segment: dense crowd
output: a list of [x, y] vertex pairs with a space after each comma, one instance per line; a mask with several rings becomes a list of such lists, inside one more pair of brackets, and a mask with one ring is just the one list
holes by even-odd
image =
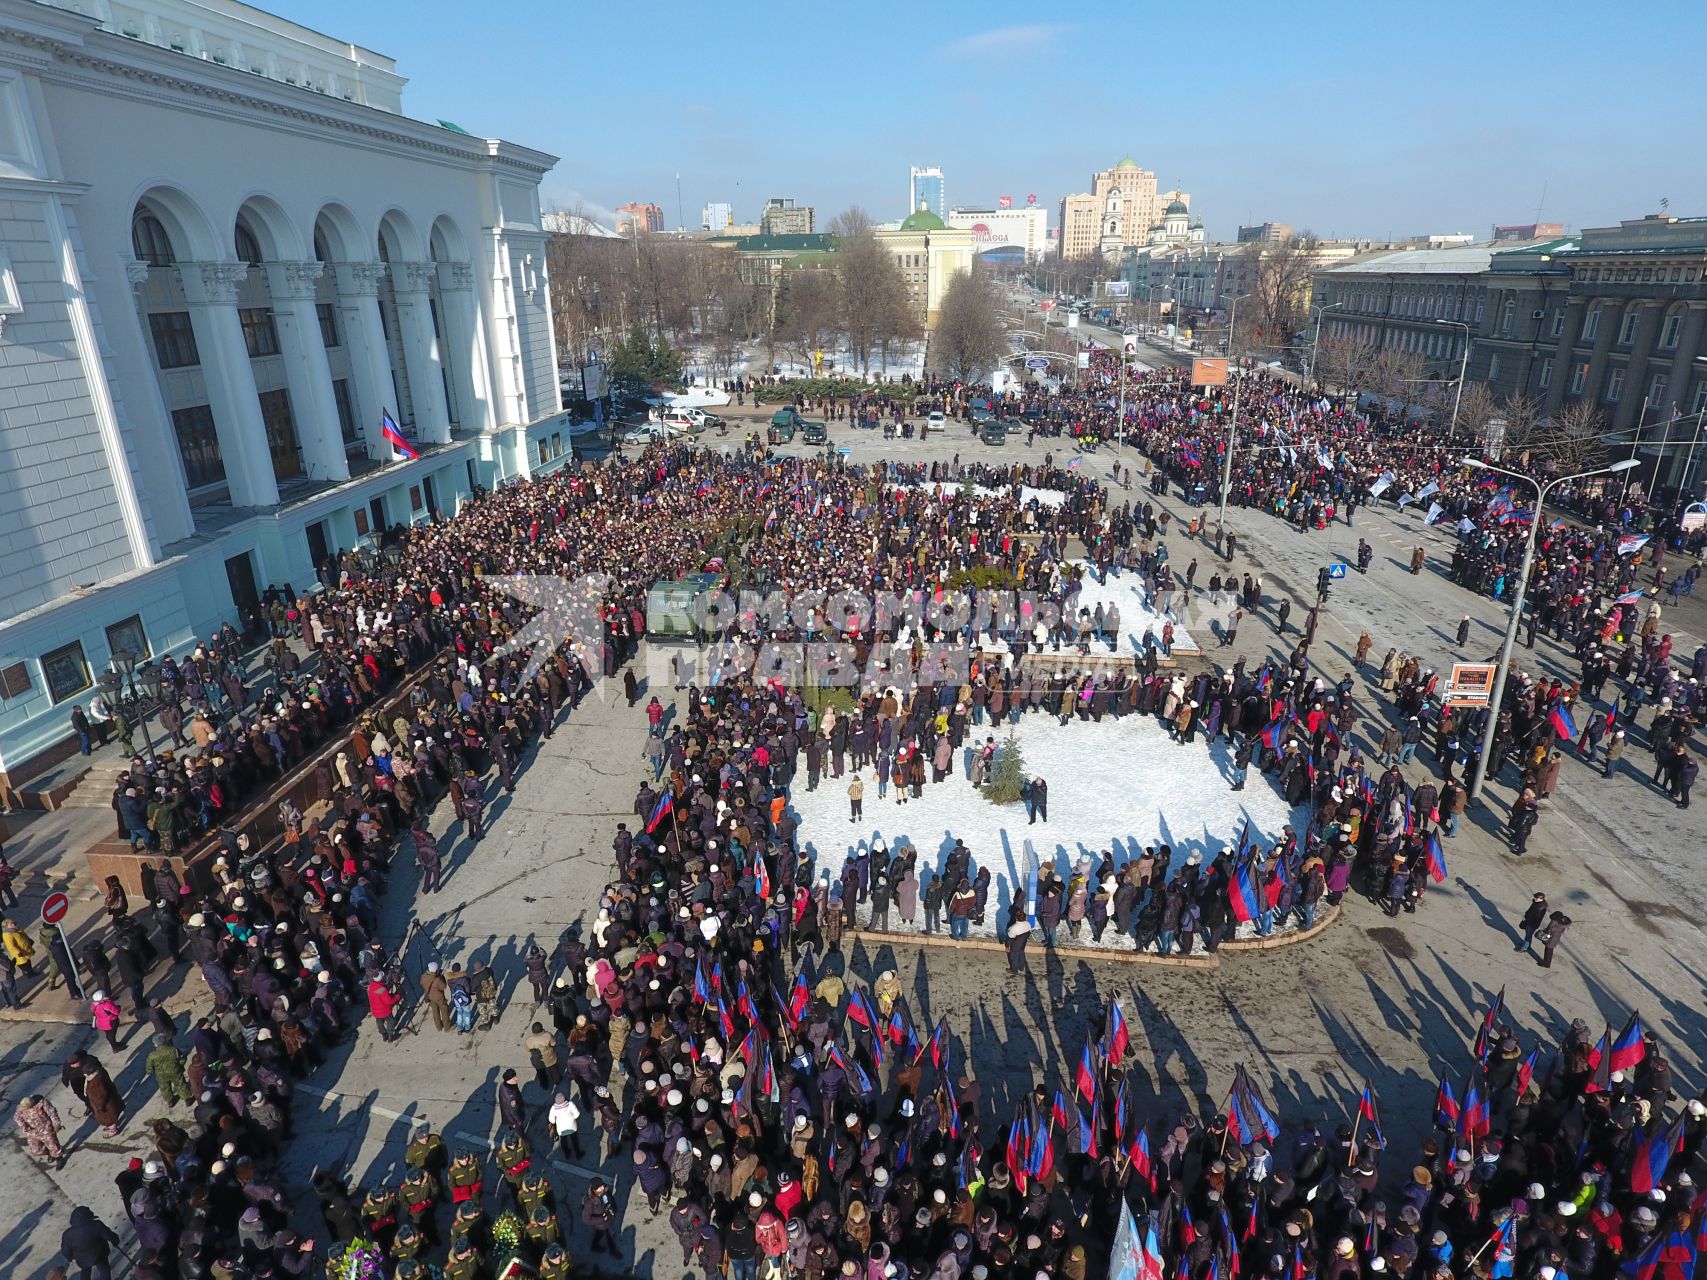
[[[1244, 1077], [1223, 1114], [1149, 1125], [1124, 1074], [1128, 1034], [1115, 1004], [1068, 1092], [1038, 1090], [995, 1115], [948, 1026], [917, 1027], [892, 973], [855, 992], [824, 961], [861, 900], [936, 901], [951, 921], [987, 910], [988, 875], [963, 848], [935, 869], [900, 854], [823, 886], [799, 847], [786, 796], [800, 771], [839, 774], [841, 751], [914, 780], [953, 734], [1028, 705], [1066, 716], [1159, 715], [1183, 741], [1231, 739], [1239, 786], [1252, 760], [1312, 816], [1305, 830], [1174, 867], [1165, 848], [1118, 866], [1038, 867], [1035, 882], [1014, 886], [1003, 934], [1022, 954], [1033, 920], [1129, 932], [1138, 948], [1213, 948], [1242, 920], [1263, 932], [1344, 893], [1360, 867], [1370, 893], [1402, 910], [1446, 870], [1438, 836], [1453, 834], [1473, 721], [1440, 723], [1444, 786], [1404, 781], [1432, 676], [1413, 661], [1381, 670], [1405, 725], [1372, 768], [1351, 742], [1352, 691], [1307, 674], [1307, 640], [1286, 663], [1187, 679], [1159, 668], [1160, 635], [1112, 673], [1028, 675], [1024, 657], [1107, 644], [1121, 624], [1074, 607], [1085, 572], [1143, 574], [1152, 600], [1177, 588], [1156, 515], [1053, 463], [951, 476], [676, 450], [486, 493], [457, 517], [394, 534], [396, 557], [346, 565], [324, 592], [279, 601], [310, 662], [287, 661], [255, 702], [211, 645], [170, 676], [198, 750], [130, 765], [114, 799], [121, 837], [164, 855], [231, 825], [242, 805], [338, 734], [349, 744], [314, 773], [314, 813], [287, 812], [277, 843], [225, 833], [205, 887], [183, 885], [165, 863], [145, 874], [143, 911], [109, 883], [109, 928], [68, 955], [42, 937], [55, 984], [76, 968], [92, 985], [91, 1015], [113, 1049], [128, 1017], [149, 1040], [146, 1072], [178, 1114], [151, 1124], [152, 1153], [118, 1175], [143, 1278], [308, 1275], [324, 1255], [289, 1229], [289, 1199], [268, 1171], [289, 1135], [294, 1088], [365, 1011], [392, 1037], [405, 982], [378, 934], [379, 904], [404, 849], [433, 893], [448, 869], [424, 818], [441, 797], [477, 841], [491, 784], [505, 787], [596, 679], [632, 672], [650, 584], [708, 570], [725, 590], [909, 595], [924, 621], [880, 620], [878, 609], [730, 618], [724, 627], [782, 641], [839, 633], [871, 679], [834, 715], [738, 666], [687, 690], [685, 723], [660, 739], [657, 775], [613, 840], [618, 870], [590, 930], [526, 960], [536, 999], [550, 1010], [528, 1043], [547, 1130], [514, 1072], [500, 1083], [495, 1197], [485, 1196], [486, 1158], [417, 1134], [401, 1184], [354, 1189], [327, 1171], [315, 1183], [339, 1274], [483, 1276], [512, 1254], [551, 1278], [571, 1272], [570, 1213], [613, 1255], [617, 1212], [609, 1183], [593, 1181], [577, 1207], [562, 1203], [534, 1164], [544, 1133], [578, 1156], [588, 1115], [657, 1213], [668, 1209], [688, 1265], [737, 1276], [1079, 1276], [1099, 1271], [1125, 1202], [1147, 1217], [1165, 1265], [1197, 1280], [1241, 1268], [1276, 1278], [1466, 1274], [1478, 1253], [1488, 1274], [1601, 1276], [1701, 1225], [1691, 1173], [1704, 1133], [1699, 1098], [1673, 1118], [1668, 1070], [1652, 1040], [1619, 1047], [1575, 1031], [1543, 1074], [1495, 1016], [1470, 1097], [1392, 1202], [1377, 1140], [1303, 1129], [1284, 1168], [1267, 1108]], [[1585, 660], [1584, 690], [1518, 681], [1495, 739], [1544, 785], [1547, 744], [1610, 653], [1593, 610], [1566, 616]], [[497, 584], [512, 574], [553, 577], [591, 624], [553, 650], [528, 629], [535, 611]], [[433, 968], [417, 982], [440, 1030], [464, 1029], [494, 994], [489, 974]], [[1636, 651], [1668, 741], [1681, 750], [1697, 705], [1653, 635]], [[145, 997], [149, 966], [166, 957], [195, 964], [213, 1007], [186, 1028]], [[99, 1126], [117, 1132], [129, 1103], [93, 1051], [69, 1059], [63, 1081]], [[1044, 601], [1055, 621], [991, 609], [987, 625], [929, 614], [948, 583]], [[1253, 504], [1323, 514], [1342, 491], [1337, 463], [1301, 498], [1259, 464], [1241, 479]], [[60, 1116], [40, 1095], [20, 1100], [13, 1118], [34, 1155], [62, 1160]], [[1190, 466], [1186, 440], [1140, 400], [1147, 449], [1167, 470]], [[81, 1266], [110, 1247], [101, 1224], [79, 1208], [65, 1250]], [[965, 684], [930, 677], [926, 641], [966, 655]], [[5, 951], [29, 978], [36, 947], [8, 928]], [[1087, 548], [1088, 570], [1069, 563], [1068, 542]]]

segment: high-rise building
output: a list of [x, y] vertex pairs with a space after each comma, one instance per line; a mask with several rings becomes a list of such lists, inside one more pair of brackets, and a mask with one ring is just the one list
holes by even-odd
[[815, 233], [815, 209], [811, 206], [798, 206], [792, 198], [773, 198], [767, 200], [760, 221], [762, 235], [808, 235]]
[[1252, 243], [1279, 244], [1291, 239], [1293, 235], [1293, 228], [1291, 224], [1268, 221], [1261, 224], [1238, 227], [1236, 238], [1238, 243]]
[[617, 207], [614, 211], [617, 221], [616, 228], [619, 234], [651, 233], [663, 230], [663, 214], [660, 206], [654, 203], [631, 202]]
[[1155, 174], [1140, 167], [1134, 160], [1127, 156], [1110, 169], [1094, 173], [1091, 192], [1065, 196], [1061, 203], [1059, 250], [1062, 257], [1070, 259], [1098, 254], [1115, 259], [1124, 248], [1146, 245], [1153, 229], [1164, 225], [1164, 211], [1175, 202], [1190, 208], [1190, 194], [1177, 190], [1158, 194]]
[[183, 655], [222, 626], [254, 620], [268, 584], [310, 586], [336, 554], [375, 547], [385, 531], [453, 512], [477, 491], [568, 460], [538, 188], [554, 156], [403, 115], [401, 78], [390, 59], [232, 0], [133, 0], [121, 7], [0, 1], [0, 84], [4, 84], [7, 218], [0, 264], [0, 459], [0, 770], [14, 785], [78, 748], [68, 724], [114, 663]]
[[910, 168], [908, 214], [914, 213], [923, 208], [933, 213], [940, 219], [946, 219], [948, 212], [944, 176], [940, 167], [924, 167], [914, 166]]
[[703, 206], [701, 224], [702, 230], [720, 232], [732, 226], [734, 221], [732, 204], [727, 202], [711, 202]]

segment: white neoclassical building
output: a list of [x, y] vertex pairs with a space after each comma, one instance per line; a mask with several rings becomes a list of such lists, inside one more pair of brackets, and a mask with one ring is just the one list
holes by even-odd
[[[86, 699], [116, 650], [157, 657], [209, 634], [270, 583], [308, 587], [320, 562], [397, 524], [452, 511], [473, 488], [562, 463], [571, 453], [560, 404], [537, 186], [556, 157], [401, 114], [402, 80], [389, 59], [230, 0], [0, 0], [0, 769], [16, 780], [66, 742], [71, 705]], [[420, 456], [408, 459], [379, 433], [388, 413]]]

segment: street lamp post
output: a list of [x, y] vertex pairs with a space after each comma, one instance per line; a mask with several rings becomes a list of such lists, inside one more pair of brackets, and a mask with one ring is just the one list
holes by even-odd
[[115, 699], [126, 713], [140, 722], [145, 757], [152, 763], [156, 760], [147, 721], [159, 702], [161, 679], [158, 667], [147, 661], [138, 664], [136, 654], [127, 650], [117, 650], [112, 653], [112, 668], [100, 681], [103, 691]]
[[1445, 326], [1461, 327], [1465, 330], [1464, 346], [1461, 358], [1460, 376], [1458, 380], [1451, 423], [1449, 430], [1449, 440], [1455, 437], [1456, 428], [1464, 384], [1467, 373], [1467, 362], [1470, 351], [1472, 335], [1471, 326], [1465, 322], [1446, 319], [1436, 319], [1435, 323]]
[[1312, 391], [1319, 388], [1319, 381], [1317, 374], [1317, 356], [1324, 316], [1327, 310], [1339, 308], [1345, 306], [1345, 301], [1325, 304], [1317, 309], [1317, 320], [1311, 346], [1309, 373]]
[[[1242, 376], [1235, 385], [1223, 462], [1218, 522], [1218, 530], [1224, 529], [1226, 512], [1230, 488], [1231, 463], [1236, 437], [1237, 419], [1242, 382]], [[1250, 294], [1221, 295], [1231, 302], [1228, 327], [1227, 350], [1229, 377], [1233, 374], [1234, 359], [1233, 354], [1237, 302]]]
[[1507, 627], [1497, 664], [1480, 751], [1475, 773], [1467, 792], [1468, 801], [1480, 799], [1487, 779], [1496, 726], [1509, 673], [1511, 656], [1520, 622], [1533, 562], [1537, 535], [1547, 494], [1557, 485], [1605, 473], [1625, 471], [1637, 464], [1629, 459], [1576, 474], [1558, 477], [1542, 485], [1526, 475], [1505, 469], [1473, 456], [1462, 458], [1463, 465], [1496, 472], [1530, 485], [1537, 493], [1536, 504], [1530, 522], [1522, 564], [1512, 597]]

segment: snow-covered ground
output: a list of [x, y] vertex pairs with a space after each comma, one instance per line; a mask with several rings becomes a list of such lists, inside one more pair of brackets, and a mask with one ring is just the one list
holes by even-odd
[[[973, 933], [995, 938], [1014, 894], [1029, 879], [1030, 857], [1054, 861], [1064, 880], [1079, 861], [1092, 872], [1104, 851], [1112, 852], [1116, 869], [1151, 845], [1171, 844], [1176, 868], [1194, 853], [1209, 861], [1224, 847], [1235, 846], [1248, 820], [1253, 840], [1269, 846], [1289, 821], [1302, 832], [1308, 810], [1293, 812], [1264, 776], [1252, 769], [1244, 792], [1230, 791], [1232, 749], [1223, 741], [1206, 750], [1201, 737], [1189, 745], [1174, 744], [1152, 716], [1061, 724], [1055, 717], [1027, 712], [1015, 731], [1029, 773], [1047, 781], [1049, 819], [1029, 825], [1024, 805], [996, 806], [970, 785], [967, 774], [973, 746], [993, 734], [1000, 748], [1007, 727], [977, 726], [954, 762], [954, 775], [940, 784], [926, 782], [920, 798], [899, 806], [894, 789], [878, 801], [874, 771], [865, 769], [864, 820], [851, 824], [846, 791], [852, 772], [839, 781], [826, 775], [815, 792], [807, 793], [802, 772], [792, 788], [801, 844], [814, 858], [817, 872], [837, 882], [846, 857], [857, 847], [881, 839], [892, 852], [905, 843], [918, 849], [920, 867], [939, 871], [957, 838], [965, 842], [978, 866], [989, 866], [993, 884], [983, 927], [973, 925]], [[1104, 944], [1127, 950], [1132, 942], [1108, 932]], [[1090, 944], [1088, 927], [1077, 942]], [[903, 927], [893, 912], [890, 927]]]
[[1175, 624], [1174, 645], [1176, 651], [1197, 652], [1200, 646], [1186, 631], [1180, 620], [1166, 617], [1149, 600], [1142, 575], [1134, 571], [1111, 572], [1105, 584], [1088, 567], [1074, 609], [1075, 618], [1079, 609], [1094, 611], [1098, 604], [1116, 606], [1120, 613], [1120, 626], [1116, 644], [1112, 650], [1106, 645], [1092, 645], [1092, 653], [1115, 653], [1129, 657], [1143, 653], [1142, 639], [1146, 629], [1151, 629], [1159, 643], [1163, 625], [1170, 620]]
[[[781, 368], [781, 376], [806, 378], [816, 376], [860, 377], [856, 359], [847, 345], [839, 344], [833, 349], [824, 349], [824, 364], [816, 369], [810, 363], [796, 360], [792, 354], [778, 350], [776, 364]], [[926, 358], [926, 342], [921, 340], [891, 347], [887, 363], [882, 363], [874, 356], [871, 375], [894, 379], [908, 373], [915, 379], [922, 377]], [[765, 369], [762, 353], [754, 353], [749, 367], [761, 372]]]
[[696, 383], [683, 393], [668, 393], [648, 398], [648, 403], [679, 407], [712, 408], [727, 405], [732, 401], [731, 395], [717, 387]]

